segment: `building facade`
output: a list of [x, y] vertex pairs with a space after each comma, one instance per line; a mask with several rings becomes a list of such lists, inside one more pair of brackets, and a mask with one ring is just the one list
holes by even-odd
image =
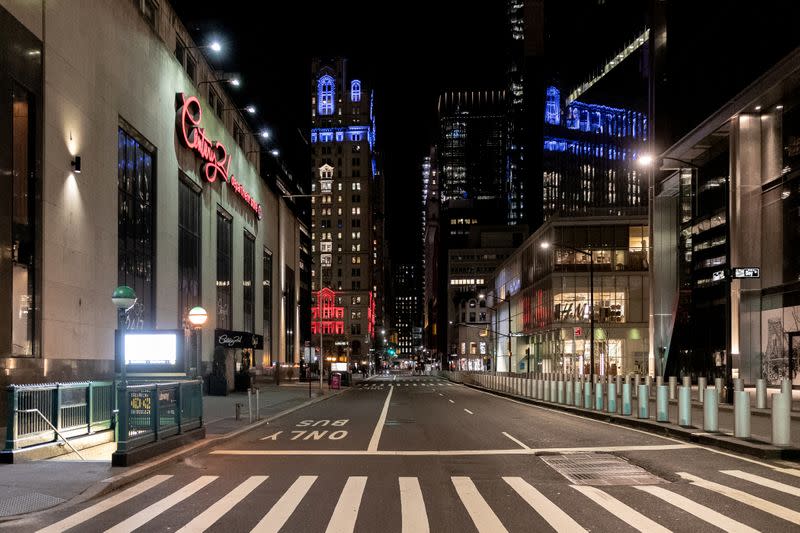
[[399, 355], [405, 357], [418, 355], [419, 346], [414, 339], [414, 329], [419, 327], [420, 321], [420, 285], [418, 265], [413, 263], [399, 263], [394, 265], [393, 286], [392, 294], [393, 302], [393, 328], [397, 333], [397, 346]]
[[[595, 374], [614, 375], [643, 372], [647, 368], [648, 326], [648, 257], [649, 249], [647, 217], [552, 218], [535, 232], [504, 262], [496, 269], [490, 282], [491, 294], [487, 296], [488, 305], [495, 309], [494, 327], [490, 331], [497, 370], [515, 372], [560, 372], [573, 375], [590, 374], [591, 336], [591, 317], [594, 313], [595, 330], [594, 334]], [[575, 250], [591, 251], [594, 259], [593, 280], [588, 255]]]
[[[234, 367], [248, 361], [259, 369], [275, 362], [294, 363], [298, 357], [299, 237], [301, 225], [291, 207], [276, 193], [275, 180], [261, 177], [258, 141], [226, 92], [226, 82], [209, 66], [168, 3], [90, 1], [73, 3], [3, 0], [0, 4], [4, 57], [0, 79], [10, 95], [0, 146], [3, 167], [13, 169], [11, 182], [3, 181], [0, 298], [0, 365], [4, 382], [56, 381], [108, 378], [114, 373], [116, 315], [110, 293], [120, 284], [134, 288], [138, 302], [127, 312], [122, 329], [184, 330], [187, 336], [185, 366], [192, 373], [198, 364], [191, 354], [200, 353], [200, 373], [208, 374], [214, 352], [220, 348], [226, 355], [230, 386]], [[189, 308], [202, 305], [209, 314], [197, 348], [185, 317]], [[243, 348], [229, 348], [220, 338], [233, 333], [249, 340]], [[87, 26], [103, 29], [101, 47], [98, 33], [75, 30]]]
[[[314, 258], [314, 269], [312, 273], [312, 334], [318, 345], [321, 337], [323, 357], [345, 361], [349, 356], [368, 357], [375, 337], [376, 321], [383, 322], [384, 268], [383, 205], [384, 185], [375, 146], [374, 94], [364, 81], [348, 77], [346, 58], [336, 58], [331, 60], [315, 59], [312, 64], [311, 115], [312, 170], [314, 174], [312, 185], [312, 254]], [[319, 299], [320, 289], [327, 289]]]

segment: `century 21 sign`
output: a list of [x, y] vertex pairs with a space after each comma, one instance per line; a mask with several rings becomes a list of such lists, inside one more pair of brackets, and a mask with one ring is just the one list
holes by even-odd
[[229, 170], [231, 157], [226, 148], [221, 142], [211, 140], [206, 136], [204, 128], [200, 127], [202, 111], [198, 98], [193, 96], [187, 96], [183, 93], [178, 93], [176, 97], [176, 126], [181, 142], [188, 148], [193, 151], [204, 161], [203, 172], [205, 179], [210, 183], [214, 183], [218, 177], [231, 185], [234, 191], [254, 212], [259, 220], [264, 216], [262, 207], [235, 177]]

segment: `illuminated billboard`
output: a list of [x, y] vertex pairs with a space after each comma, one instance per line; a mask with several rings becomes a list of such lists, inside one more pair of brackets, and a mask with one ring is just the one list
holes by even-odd
[[143, 373], [183, 372], [183, 350], [184, 332], [180, 330], [130, 330], [119, 332], [118, 338], [121, 358], [125, 362], [128, 372]]

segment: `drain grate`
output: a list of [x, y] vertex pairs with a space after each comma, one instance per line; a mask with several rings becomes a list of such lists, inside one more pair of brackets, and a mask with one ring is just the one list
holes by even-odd
[[667, 483], [667, 481], [619, 457], [610, 454], [596, 453], [576, 453], [570, 454], [542, 456], [542, 460], [572, 483], [578, 485], [606, 486], [611, 485], [645, 485]]
[[29, 493], [2, 500], [0, 500], [0, 517], [11, 516], [45, 509], [59, 504], [67, 500], [35, 492]]

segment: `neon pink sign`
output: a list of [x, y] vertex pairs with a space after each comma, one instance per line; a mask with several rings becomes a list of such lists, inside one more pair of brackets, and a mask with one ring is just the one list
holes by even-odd
[[245, 188], [243, 184], [229, 172], [231, 157], [226, 148], [221, 142], [211, 140], [206, 136], [204, 128], [200, 127], [202, 111], [198, 98], [193, 96], [187, 96], [183, 93], [178, 93], [177, 98], [176, 128], [183, 144], [198, 155], [204, 162], [202, 169], [205, 179], [210, 183], [214, 183], [219, 178], [226, 183], [230, 183], [234, 191], [255, 213], [259, 221], [264, 216], [262, 207]]

